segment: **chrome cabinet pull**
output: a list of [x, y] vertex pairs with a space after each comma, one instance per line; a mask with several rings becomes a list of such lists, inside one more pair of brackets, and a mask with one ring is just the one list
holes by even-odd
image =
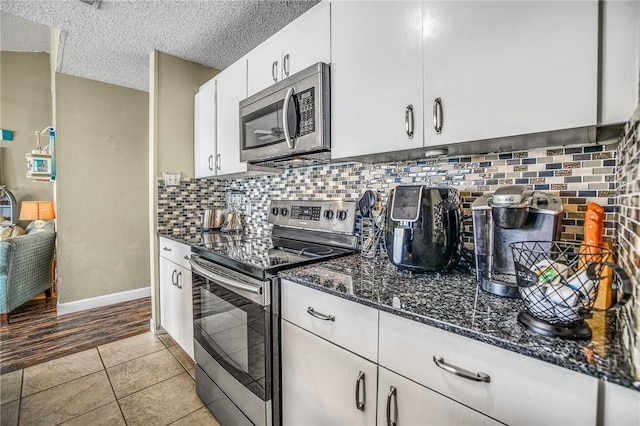
[[434, 355], [433, 360], [436, 365], [449, 373], [474, 381], [490, 383], [490, 377], [488, 374], [481, 372], [474, 373], [465, 369], [449, 364], [447, 364], [441, 356]]
[[272, 77], [274, 82], [276, 82], [278, 81], [277, 76], [277, 70], [278, 62], [277, 60], [272, 63]]
[[287, 90], [284, 101], [283, 106], [283, 126], [284, 134], [287, 145], [290, 149], [294, 149], [295, 147], [293, 139], [291, 137], [288, 126], [288, 121], [287, 112], [289, 107], [290, 101], [294, 94], [294, 89], [292, 87]]
[[213, 171], [213, 155], [210, 155], [208, 158], [208, 167], [210, 171]]
[[[389, 395], [388, 393], [386, 412], [387, 422], [387, 426], [396, 426], [397, 424], [398, 409], [397, 406], [397, 397], [396, 388], [391, 385]], [[391, 418], [391, 402], [392, 398], [394, 402], [394, 419]]]
[[288, 78], [289, 74], [289, 66], [290, 58], [289, 54], [286, 54], [283, 59], [283, 71], [284, 73]]
[[182, 274], [182, 272], [178, 272], [176, 282], [176, 286], [180, 289], [182, 289], [182, 284], [180, 282], [180, 278]]
[[[355, 400], [357, 409], [364, 412], [365, 410], [366, 398], [365, 375], [364, 371], [360, 371], [356, 381], [355, 396]], [[360, 388], [362, 388], [362, 401], [360, 398]]]
[[441, 98], [437, 97], [434, 101], [433, 106], [433, 114], [434, 128], [436, 133], [439, 134], [441, 133], [443, 124], [443, 116], [442, 103]]
[[328, 315], [315, 311], [313, 307], [309, 306], [307, 310], [307, 314], [308, 313], [316, 318], [327, 321], [335, 321], [335, 316], [330, 314]]
[[409, 139], [412, 139], [414, 134], [414, 122], [413, 111], [413, 107], [411, 104], [406, 107], [405, 116], [405, 127], [407, 135]]
[[163, 246], [163, 250], [169, 252], [171, 251], [171, 248], [165, 246], [164, 248]]
[[189, 256], [187, 255], [185, 255], [184, 258], [186, 260], [190, 260]]
[[177, 270], [174, 269], [172, 273], [172, 285], [176, 286], [177, 284], [176, 273], [177, 275]]
[[216, 156], [216, 160], [215, 164], [216, 170], [220, 170], [221, 168], [221, 155], [219, 152]]

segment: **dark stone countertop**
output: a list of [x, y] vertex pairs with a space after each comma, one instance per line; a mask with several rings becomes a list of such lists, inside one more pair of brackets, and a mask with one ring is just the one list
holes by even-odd
[[629, 355], [629, 350], [624, 348], [622, 325], [616, 312], [595, 312], [592, 318], [587, 320], [593, 332], [592, 340], [574, 341], [543, 336], [528, 330], [517, 322], [517, 316], [524, 306], [521, 301], [494, 296], [479, 289], [474, 276], [468, 272], [454, 272], [450, 274], [429, 273], [411, 276], [400, 271], [385, 258], [374, 260], [365, 259], [357, 254], [342, 258], [279, 272], [279, 277], [328, 293], [486, 343], [640, 391], [640, 383]]
[[[640, 391], [640, 372], [636, 371], [629, 355], [629, 349], [624, 347], [623, 336], [627, 329], [615, 311], [606, 313], [596, 312], [587, 321], [593, 332], [592, 340], [574, 341], [543, 336], [527, 330], [517, 322], [517, 315], [524, 308], [521, 301], [494, 296], [479, 289], [472, 273], [455, 271], [450, 274], [430, 273], [410, 276], [400, 271], [385, 257], [373, 260], [353, 255], [341, 258], [279, 272], [279, 276], [297, 283], [394, 314], [486, 343]], [[192, 246], [200, 246], [213, 234], [203, 234], [198, 231], [158, 232], [159, 236]]]

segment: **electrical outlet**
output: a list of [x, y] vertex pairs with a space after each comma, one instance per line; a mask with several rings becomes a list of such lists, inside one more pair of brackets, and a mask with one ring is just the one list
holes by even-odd
[[181, 173], [179, 172], [175, 173], [167, 172], [163, 172], [164, 182], [165, 187], [168, 186], [179, 186], [180, 184]]

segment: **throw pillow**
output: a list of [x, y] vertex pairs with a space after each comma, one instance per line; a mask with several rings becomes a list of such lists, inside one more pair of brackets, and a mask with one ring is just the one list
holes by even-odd
[[12, 231], [11, 236], [11, 238], [22, 235], [26, 235], [24, 234], [26, 233], [24, 229], [18, 226], [15, 226]]
[[4, 240], [10, 238], [11, 238], [12, 230], [13, 227], [11, 226], [2, 226], [4, 227], [0, 227], [0, 240]]

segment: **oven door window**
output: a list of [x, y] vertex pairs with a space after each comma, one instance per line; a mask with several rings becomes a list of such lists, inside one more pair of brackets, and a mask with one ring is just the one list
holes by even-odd
[[[268, 336], [270, 336], [270, 313], [268, 309], [222, 287], [194, 275], [194, 337], [207, 352], [229, 373], [259, 398], [265, 401], [270, 399], [270, 383], [266, 382], [270, 359], [270, 348]], [[196, 286], [196, 276], [199, 283]]]
[[254, 149], [279, 143], [285, 141], [283, 125], [283, 107], [284, 101], [280, 100], [261, 109], [242, 117], [243, 134], [242, 146], [244, 150]]

